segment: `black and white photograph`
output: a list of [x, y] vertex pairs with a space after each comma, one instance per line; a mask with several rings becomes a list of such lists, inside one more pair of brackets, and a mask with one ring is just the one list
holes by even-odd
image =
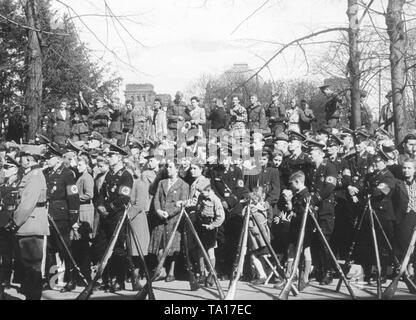
[[416, 0], [0, 0], [0, 300], [105, 300], [157, 300], [163, 304], [146, 309], [158, 316], [189, 318], [236, 316], [253, 318], [261, 308], [256, 302], [270, 301], [277, 307], [286, 301], [416, 300]]

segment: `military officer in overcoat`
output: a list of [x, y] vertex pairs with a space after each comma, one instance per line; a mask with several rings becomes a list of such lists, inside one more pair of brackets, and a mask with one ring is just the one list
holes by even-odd
[[[133, 184], [133, 176], [125, 169], [123, 161], [123, 156], [127, 156], [127, 152], [115, 145], [111, 143], [108, 154], [110, 169], [105, 178], [98, 197], [97, 204], [97, 209], [100, 215], [100, 222], [97, 236], [95, 240], [100, 244], [96, 246], [106, 248], [111, 239], [119, 220], [123, 215], [130, 201], [130, 197]], [[105, 291], [116, 292], [125, 288], [124, 280], [126, 275], [128, 266], [127, 255], [125, 248], [126, 235], [125, 224], [124, 225], [118, 237], [113, 253], [105, 270], [103, 276], [103, 288]]]
[[40, 300], [42, 292], [42, 277], [41, 268], [43, 256], [43, 248], [44, 236], [49, 235], [46, 204], [46, 193], [47, 187], [45, 178], [38, 162], [39, 158], [35, 155], [27, 153], [21, 153], [22, 165], [25, 170], [25, 174], [19, 184], [19, 195], [20, 201], [13, 216], [13, 220], [6, 226], [6, 230], [16, 233], [18, 252], [17, 256], [19, 258], [24, 270], [24, 274], [22, 284], [22, 291], [27, 300]]
[[[323, 233], [329, 242], [334, 229], [334, 222], [335, 218], [334, 211], [334, 192], [337, 182], [337, 172], [335, 166], [324, 158], [325, 154], [324, 150], [325, 144], [309, 139], [308, 144], [310, 151], [312, 166], [307, 174], [310, 177], [309, 188], [311, 195], [311, 204], [314, 209], [317, 220]], [[321, 285], [328, 285], [332, 283], [331, 261], [329, 253], [316, 231], [312, 240], [312, 245], [311, 249], [315, 252], [315, 265], [318, 271], [317, 278]]]
[[[388, 156], [380, 149], [372, 159], [372, 166], [375, 171], [367, 176], [367, 187], [366, 191], [370, 196], [372, 208], [380, 221], [382, 227], [391, 244], [393, 243], [394, 233], [394, 226], [396, 219], [395, 213], [392, 200], [392, 196], [395, 187], [396, 181], [393, 175], [389, 170], [387, 166]], [[361, 232], [362, 238], [361, 240], [366, 246], [367, 251], [363, 252], [365, 258], [363, 262], [363, 266], [365, 279], [363, 280], [371, 283], [372, 279], [371, 274], [371, 266], [375, 264], [374, 259], [375, 255], [372, 243], [371, 234], [371, 230], [369, 224], [368, 213], [364, 219], [363, 231]], [[381, 271], [382, 283], [386, 281], [387, 268], [392, 264], [392, 257], [386, 243], [383, 240], [382, 232], [375, 221], [375, 226], [376, 236], [380, 253]]]
[[[79, 214], [80, 200], [74, 171], [65, 166], [63, 160], [66, 150], [50, 144], [48, 153], [50, 158], [47, 162], [49, 169], [46, 175], [47, 181], [47, 189], [48, 213], [55, 222], [66, 244], [70, 247], [70, 236], [71, 232], [77, 232], [74, 229], [79, 218]], [[61, 242], [56, 231], [52, 227], [48, 247], [48, 253], [47, 266], [51, 261], [51, 254], [57, 251], [65, 263], [65, 273], [64, 280], [68, 282], [61, 291], [65, 292], [74, 290], [76, 286], [75, 274], [69, 270], [73, 267], [70, 259]], [[48, 267], [45, 274], [48, 274]]]
[[19, 174], [18, 176], [19, 164], [14, 159], [6, 157], [6, 161], [3, 165], [3, 167], [5, 182], [0, 185], [0, 301], [6, 288], [10, 287], [10, 280], [12, 272], [13, 258], [13, 239], [12, 234], [4, 229], [4, 228], [10, 221], [17, 206], [18, 196]]
[[238, 245], [239, 232], [235, 230], [241, 230], [243, 221], [242, 216], [243, 205], [240, 201], [248, 191], [244, 185], [243, 176], [241, 169], [233, 165], [231, 156], [232, 150], [224, 149], [222, 163], [213, 167], [208, 174], [211, 181], [213, 190], [220, 199], [224, 208], [225, 214], [225, 220], [223, 224], [218, 230], [217, 239], [218, 243], [217, 256], [219, 271], [224, 278], [231, 275], [231, 270], [235, 255], [237, 254], [236, 249]]
[[351, 176], [347, 170], [349, 167], [348, 161], [340, 155], [340, 149], [342, 142], [337, 136], [331, 134], [327, 142], [327, 160], [335, 166], [337, 173], [337, 183], [335, 189], [335, 219], [334, 232], [331, 241], [335, 254], [338, 254], [340, 259], [345, 259], [349, 249], [354, 231], [354, 213], [353, 203], [349, 197], [348, 199], [348, 192], [347, 188], [350, 183]]

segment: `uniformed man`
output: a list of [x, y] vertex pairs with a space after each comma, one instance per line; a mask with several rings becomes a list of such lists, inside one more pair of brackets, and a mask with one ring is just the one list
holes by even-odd
[[[325, 144], [309, 139], [308, 144], [310, 151], [312, 166], [307, 174], [310, 178], [309, 186], [308, 187], [312, 196], [311, 200], [312, 208], [314, 208], [317, 220], [328, 242], [334, 230], [334, 192], [337, 182], [337, 174], [335, 166], [331, 163], [324, 159], [325, 155], [324, 150]], [[312, 251], [315, 251], [315, 255], [316, 259], [314, 264], [318, 271], [317, 278], [321, 285], [328, 285], [332, 283], [333, 276], [331, 270], [331, 261], [329, 253], [318, 233], [316, 232], [312, 240]]]
[[271, 129], [272, 134], [276, 135], [280, 133], [283, 133], [285, 129], [286, 113], [286, 109], [284, 105], [279, 99], [280, 94], [275, 92], [272, 96], [272, 103], [270, 104], [268, 109], [266, 113], [269, 119], [269, 125]]
[[17, 206], [18, 196], [18, 190], [19, 178], [18, 174], [19, 168], [19, 164], [11, 158], [7, 158], [5, 163], [3, 163], [3, 167], [5, 182], [0, 185], [0, 300], [2, 300], [4, 289], [8, 289], [10, 286], [10, 281], [12, 272], [13, 252], [13, 239], [12, 234], [4, 229], [4, 228], [10, 221]]
[[335, 166], [337, 174], [337, 183], [335, 189], [335, 219], [334, 232], [331, 241], [331, 245], [334, 249], [334, 253], [342, 259], [345, 259], [348, 252], [349, 247], [351, 243], [354, 230], [354, 215], [353, 213], [354, 209], [352, 205], [353, 204], [347, 196], [348, 193], [347, 188], [350, 183], [351, 178], [346, 169], [349, 169], [348, 161], [344, 158], [340, 156], [340, 150], [342, 142], [336, 135], [330, 135], [329, 139], [327, 142], [327, 160]]
[[[99, 243], [105, 243], [105, 248], [110, 241], [118, 222], [123, 215], [129, 203], [133, 181], [132, 175], [124, 168], [123, 157], [128, 155], [126, 151], [111, 143], [108, 155], [109, 159], [110, 170], [105, 177], [97, 202], [97, 209], [100, 214], [100, 223], [96, 240]], [[124, 282], [128, 267], [127, 254], [125, 248], [126, 232], [124, 223], [114, 248], [113, 253], [103, 274], [103, 289], [113, 293], [120, 290], [124, 290], [125, 286]]]
[[41, 267], [43, 256], [43, 248], [44, 236], [49, 235], [46, 204], [46, 191], [47, 187], [45, 178], [39, 165], [37, 156], [22, 152], [21, 156], [22, 162], [22, 166], [25, 170], [25, 174], [19, 185], [19, 194], [20, 202], [14, 214], [13, 219], [5, 229], [16, 233], [18, 248], [19, 252], [18, 256], [24, 269], [24, 274], [22, 286], [22, 290], [27, 300], [40, 300], [42, 291], [42, 278]]
[[[80, 203], [78, 189], [76, 185], [76, 180], [75, 173], [66, 166], [63, 160], [66, 150], [50, 145], [49, 148], [49, 160], [47, 161], [48, 171], [46, 174], [47, 182], [48, 213], [55, 222], [64, 240], [70, 249], [70, 233], [75, 231], [73, 228], [78, 220]], [[74, 290], [76, 286], [75, 272], [70, 272], [73, 266], [70, 259], [61, 243], [56, 231], [52, 228], [50, 237], [47, 264], [51, 262], [51, 253], [58, 252], [61, 258], [65, 263], [65, 271], [64, 280], [68, 282], [60, 292], [66, 292]], [[48, 274], [48, 267], [45, 274]]]
[[367, 150], [369, 135], [365, 130], [359, 130], [354, 133], [355, 137], [355, 145], [353, 150], [343, 156], [347, 161], [349, 167], [344, 169], [343, 177], [350, 176], [350, 180], [346, 182], [347, 184], [348, 197], [353, 203], [355, 213], [361, 212], [364, 205], [362, 200], [366, 197], [362, 192], [364, 188], [364, 181], [369, 169], [372, 156]]
[[[385, 233], [390, 242], [393, 243], [394, 233], [394, 224], [396, 219], [392, 200], [392, 196], [395, 185], [395, 179], [392, 173], [388, 170], [387, 166], [388, 156], [380, 149], [372, 159], [372, 165], [374, 172], [368, 176], [367, 183], [367, 191], [371, 196], [371, 205], [380, 222]], [[365, 278], [364, 280], [372, 284], [371, 268], [374, 263], [375, 254], [372, 243], [371, 232], [369, 225], [368, 214], [364, 222], [361, 242], [366, 245], [367, 251], [363, 253], [364, 257], [363, 266]], [[376, 237], [378, 244], [378, 248], [380, 253], [381, 271], [382, 283], [386, 282], [387, 269], [392, 263], [392, 257], [385, 241], [379, 239], [383, 239], [381, 231], [375, 222]]]
[[95, 131], [101, 134], [104, 138], [108, 138], [109, 132], [109, 127], [111, 120], [111, 114], [114, 112], [109, 107], [105, 106], [102, 98], [97, 98], [95, 102], [96, 108], [92, 116], [91, 122], [92, 126], [92, 131]]
[[321, 90], [321, 91], [326, 97], [328, 99], [325, 105], [325, 121], [326, 119], [328, 125], [333, 128], [337, 127], [340, 117], [340, 105], [343, 99], [332, 91], [329, 85], [325, 85], [318, 88]]
[[122, 133], [123, 119], [124, 108], [122, 108], [119, 104], [115, 103], [109, 105], [111, 110], [113, 111], [111, 114], [111, 120], [109, 128], [109, 138], [115, 140], [116, 144], [120, 146], [124, 145], [123, 137]]
[[243, 209], [241, 201], [247, 192], [244, 184], [242, 171], [232, 164], [232, 150], [228, 149], [223, 149], [221, 158], [222, 162], [218, 165], [214, 165], [209, 172], [209, 177], [211, 181], [214, 192], [221, 200], [225, 213], [225, 220], [223, 224], [218, 230], [217, 240], [218, 240], [217, 260], [218, 260], [219, 273], [225, 278], [231, 275], [234, 259], [237, 253], [236, 251], [238, 244], [239, 234], [243, 223], [243, 219], [241, 214]]
[[308, 155], [302, 151], [302, 142], [306, 140], [305, 136], [297, 132], [293, 131], [289, 131], [289, 140], [288, 149], [289, 155], [285, 156], [283, 160], [281, 171], [282, 171], [282, 188], [288, 189], [289, 183], [289, 177], [295, 172], [300, 170], [301, 171], [306, 172], [310, 164], [309, 162]]

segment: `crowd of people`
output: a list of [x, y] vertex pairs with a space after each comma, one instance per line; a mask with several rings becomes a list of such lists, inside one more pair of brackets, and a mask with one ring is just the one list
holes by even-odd
[[[258, 286], [267, 282], [270, 271], [268, 241], [288, 273], [291, 274], [302, 217], [308, 200], [324, 235], [338, 259], [344, 260], [348, 257], [356, 223], [366, 209], [369, 201], [394, 249], [390, 251], [386, 242], [379, 241], [382, 282], [391, 276], [394, 255], [401, 259], [408, 246], [416, 220], [416, 183], [414, 179], [416, 167], [416, 133], [410, 132], [399, 146], [395, 145], [389, 128], [385, 126], [371, 133], [365, 126], [354, 130], [344, 127], [341, 121], [340, 99], [327, 85], [320, 89], [328, 98], [325, 108], [327, 124], [316, 129], [316, 119], [306, 100], [291, 99], [288, 105], [282, 102], [279, 93], [273, 94], [271, 103], [265, 107], [254, 94], [245, 108], [236, 95], [230, 107], [225, 107], [221, 98], [211, 100], [214, 106], [208, 116], [198, 97], [192, 97], [188, 105], [179, 91], [172, 104], [165, 106], [157, 98], [152, 109], [128, 102], [124, 109], [106, 99], [96, 98], [95, 109], [86, 103], [81, 93], [73, 106], [68, 109], [66, 99], [48, 117], [49, 124], [43, 126], [36, 139], [24, 144], [10, 136], [0, 147], [1, 170], [0, 175], [0, 296], [13, 283], [21, 283], [20, 289], [27, 299], [41, 299], [42, 291], [54, 286], [52, 268], [62, 264], [65, 268], [64, 283], [60, 292], [68, 292], [83, 284], [61, 240], [61, 235], [85, 278], [89, 282], [110, 242], [119, 220], [127, 210], [132, 229], [124, 223], [100, 283], [95, 289], [113, 293], [124, 289], [128, 281], [137, 292], [141, 287], [140, 280], [144, 275], [144, 266], [133, 240], [137, 238], [144, 252], [146, 265], [153, 272], [166, 248], [170, 235], [175, 234], [163, 270], [156, 279], [169, 282], [186, 277], [187, 272], [192, 272], [200, 285], [213, 286], [213, 275], [206, 266], [203, 253], [193, 237], [184, 236], [184, 227], [174, 230], [182, 208], [188, 213], [212, 265], [221, 279], [231, 279], [239, 251], [239, 240], [243, 227], [244, 215], [248, 210], [260, 224], [250, 222], [247, 258], [242, 279]], [[336, 269], [313, 224], [308, 222], [306, 227], [299, 284], [299, 291], [304, 290], [314, 279], [324, 286], [332, 283]], [[355, 262], [363, 266], [365, 281], [372, 283], [376, 277], [372, 267], [376, 265], [369, 218], [363, 221], [353, 256]], [[282, 288], [285, 279], [273, 277], [275, 288]], [[382, 239], [380, 227], [376, 227], [377, 239]], [[412, 263], [408, 269], [413, 276]]]

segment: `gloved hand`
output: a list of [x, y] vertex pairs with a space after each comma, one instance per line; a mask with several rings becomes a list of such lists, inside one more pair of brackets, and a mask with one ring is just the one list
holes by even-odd
[[7, 231], [14, 234], [18, 231], [19, 227], [17, 226], [13, 220], [12, 220], [4, 227], [6, 231]]
[[105, 217], [106, 215], [107, 217], [109, 213], [108, 213], [107, 209], [103, 206], [98, 206], [97, 209], [101, 215]]

